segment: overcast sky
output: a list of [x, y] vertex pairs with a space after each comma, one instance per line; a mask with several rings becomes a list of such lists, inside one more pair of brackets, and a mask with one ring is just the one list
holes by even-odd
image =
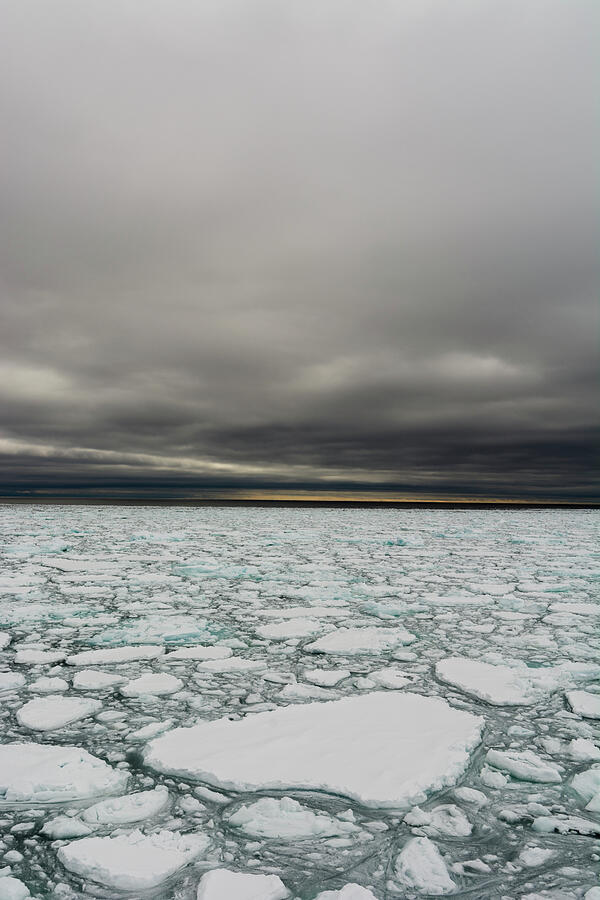
[[384, 488], [411, 494], [580, 498], [592, 496], [597, 457], [598, 223], [597, 0], [123, 0], [3, 0], [0, 36], [0, 309], [0, 493], [198, 495], [208, 488]]

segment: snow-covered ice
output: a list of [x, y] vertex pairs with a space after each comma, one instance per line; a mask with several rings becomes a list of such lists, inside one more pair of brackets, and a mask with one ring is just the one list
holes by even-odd
[[183, 835], [178, 832], [161, 831], [147, 835], [138, 830], [129, 833], [113, 837], [89, 837], [74, 841], [59, 848], [58, 859], [70, 871], [82, 877], [122, 891], [141, 890], [155, 887], [198, 857], [207, 850], [209, 843], [207, 836], [200, 833]]
[[158, 771], [207, 782], [217, 787], [245, 791], [276, 789], [318, 790], [349, 797], [366, 806], [386, 808], [400, 808], [423, 799], [427, 793], [453, 784], [467, 767], [470, 753], [479, 742], [484, 720], [467, 712], [454, 709], [442, 700], [408, 693], [376, 692], [357, 697], [321, 703], [308, 703], [260, 713], [237, 722], [225, 719], [201, 723], [191, 728], [175, 730], [155, 739], [145, 750], [145, 763]]
[[75, 697], [67, 697], [60, 695], [49, 695], [44, 697], [36, 698], [29, 701], [17, 711], [17, 719], [20, 724], [29, 729], [38, 731], [50, 731], [58, 729], [94, 714], [102, 708], [102, 704], [99, 700]]
[[214, 869], [202, 876], [198, 889], [197, 900], [285, 900], [291, 895], [279, 877], [275, 875], [270, 875], [234, 872], [226, 869]]
[[108, 900], [132, 896], [164, 900], [206, 900], [265, 899], [270, 891], [301, 900], [414, 900], [441, 892], [484, 900], [591, 900], [599, 878], [600, 790], [600, 616], [600, 513], [594, 510], [308, 509], [29, 506], [4, 504], [0, 518], [0, 896], [72, 900], [84, 894]]

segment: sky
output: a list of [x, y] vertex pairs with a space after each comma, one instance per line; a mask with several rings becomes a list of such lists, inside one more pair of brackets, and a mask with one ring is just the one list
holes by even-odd
[[353, 491], [400, 496], [585, 500], [598, 497], [598, 274], [599, 224], [597, 0], [192, 0], [3, 0], [0, 50], [0, 497], [193, 497]]

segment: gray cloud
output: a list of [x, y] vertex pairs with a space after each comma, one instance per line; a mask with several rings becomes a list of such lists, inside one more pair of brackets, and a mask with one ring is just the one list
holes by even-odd
[[343, 2], [129, 0], [113, 5], [95, 0], [7, 0], [0, 37], [0, 103], [5, 136], [0, 169], [0, 415], [0, 492], [189, 494], [208, 488], [356, 486], [444, 494], [592, 497], [598, 492], [593, 482], [597, 383], [598, 197], [593, 0], [494, 0]]

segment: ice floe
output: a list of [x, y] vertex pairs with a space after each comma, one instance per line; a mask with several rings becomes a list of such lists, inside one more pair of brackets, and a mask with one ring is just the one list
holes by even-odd
[[288, 840], [310, 838], [329, 837], [353, 833], [359, 830], [352, 822], [341, 820], [327, 814], [314, 812], [290, 797], [285, 797], [281, 799], [264, 798], [248, 805], [243, 805], [227, 818], [228, 823], [240, 829], [245, 833], [252, 836]]
[[148, 695], [167, 695], [175, 693], [183, 688], [183, 683], [180, 679], [167, 673], [145, 673], [120, 688], [121, 693], [127, 697], [138, 697]]
[[130, 833], [112, 837], [89, 837], [69, 843], [59, 848], [57, 857], [66, 868], [79, 876], [122, 891], [141, 890], [155, 887], [205, 852], [209, 845], [208, 837], [200, 833], [182, 835], [178, 832], [161, 831], [147, 835], [137, 830]]
[[370, 626], [352, 627], [338, 629], [326, 635], [307, 645], [305, 649], [314, 653], [326, 653], [346, 655], [377, 653], [395, 648], [400, 645], [406, 645], [411, 643], [416, 639], [413, 634], [401, 628], [383, 628]]
[[83, 651], [66, 657], [66, 663], [70, 665], [104, 665], [125, 663], [135, 661], [156, 659], [164, 653], [164, 646], [151, 645], [147, 646], [129, 646]]
[[0, 800], [10, 803], [23, 802], [40, 803], [62, 801], [77, 801], [122, 791], [130, 778], [127, 772], [115, 769], [79, 747], [24, 743], [0, 744]]
[[129, 794], [101, 801], [86, 809], [82, 814], [83, 821], [90, 824], [122, 824], [139, 822], [157, 815], [167, 807], [169, 802], [169, 793], [167, 788], [160, 786], [153, 790]]
[[414, 889], [420, 893], [431, 895], [441, 895], [455, 892], [456, 883], [451, 879], [446, 865], [435, 843], [426, 837], [414, 837], [402, 849], [397, 858], [395, 868], [395, 876], [403, 886]]
[[33, 699], [28, 702], [17, 711], [17, 719], [20, 724], [29, 729], [39, 731], [52, 731], [90, 716], [99, 711], [102, 707], [101, 701], [87, 698], [67, 697], [60, 695], [50, 695]]
[[273, 874], [269, 875], [235, 872], [225, 869], [214, 869], [202, 876], [198, 887], [197, 900], [285, 900], [291, 895], [279, 877]]
[[246, 791], [273, 789], [314, 789], [353, 798], [365, 806], [395, 808], [422, 801], [428, 791], [441, 789], [454, 783], [467, 766], [470, 751], [479, 743], [484, 720], [465, 711], [454, 709], [441, 699], [400, 692], [378, 692], [342, 700], [282, 708], [255, 714], [240, 721], [224, 719], [201, 723], [191, 728], [177, 729], [153, 740], [145, 750], [145, 764], [159, 771], [207, 782], [217, 787]]

